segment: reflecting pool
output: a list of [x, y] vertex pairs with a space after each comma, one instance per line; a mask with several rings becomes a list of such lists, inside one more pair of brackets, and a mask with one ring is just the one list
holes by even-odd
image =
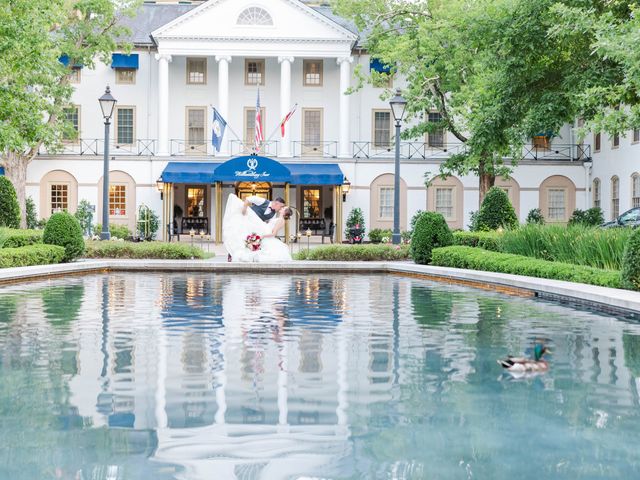
[[[120, 480], [125, 479], [443, 479], [639, 478], [640, 386], [640, 326], [632, 320], [598, 314], [558, 304], [396, 276], [372, 275], [122, 274], [68, 278], [0, 288], [0, 479]], [[543, 340], [552, 350], [550, 371], [542, 376], [516, 379], [504, 373], [495, 360], [508, 354], [530, 353], [535, 340]]]

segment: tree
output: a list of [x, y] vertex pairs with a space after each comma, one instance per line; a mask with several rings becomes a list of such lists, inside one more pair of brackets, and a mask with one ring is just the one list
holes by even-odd
[[[124, 15], [131, 15], [139, 2], [135, 0], [112, 1], [108, 0], [8, 0], [0, 9], [0, 148], [7, 176], [15, 186], [22, 217], [22, 226], [26, 226], [26, 203], [25, 192], [27, 167], [43, 145], [52, 152], [60, 147], [64, 134], [73, 134], [73, 128], [64, 117], [64, 107], [69, 104], [73, 89], [68, 80], [75, 64], [91, 69], [97, 61], [109, 62], [111, 52], [117, 48], [117, 42], [128, 30], [117, 22]], [[64, 54], [68, 60], [66, 67], [59, 60]]]

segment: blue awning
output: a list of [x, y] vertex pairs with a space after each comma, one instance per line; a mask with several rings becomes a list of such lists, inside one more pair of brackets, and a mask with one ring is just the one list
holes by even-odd
[[5, 171], [4, 167], [1, 167], [0, 165], [0, 176], [4, 176], [5, 175]]
[[[68, 66], [70, 61], [68, 55], [63, 55], [59, 57], [59, 61], [65, 66]], [[73, 66], [78, 68], [82, 68], [82, 65], [80, 64], [74, 64]]]
[[162, 180], [166, 183], [183, 183], [206, 184], [211, 184], [215, 182], [214, 173], [215, 169], [220, 165], [219, 163], [201, 162], [170, 162], [165, 168], [161, 176]]
[[139, 58], [138, 54], [132, 54], [128, 55], [124, 54], [112, 53], [112, 62], [111, 67], [115, 69], [121, 68], [132, 69], [139, 69]]
[[385, 64], [378, 59], [374, 58], [373, 57], [370, 61], [370, 71], [374, 70], [380, 73], [387, 73], [387, 74], [391, 72], [391, 66]]
[[272, 159], [265, 157], [252, 155], [233, 158], [218, 166], [215, 171], [215, 181], [250, 181], [273, 182], [291, 182], [291, 173], [286, 166]]
[[338, 164], [287, 164], [291, 173], [291, 184], [296, 185], [342, 185], [344, 180], [344, 176]]

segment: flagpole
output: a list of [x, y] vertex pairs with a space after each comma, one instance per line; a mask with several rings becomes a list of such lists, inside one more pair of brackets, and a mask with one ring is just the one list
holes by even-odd
[[[227, 121], [226, 128], [230, 130], [232, 134], [236, 137], [236, 139], [242, 143], [243, 143], [243, 141], [236, 133], [232, 128], [228, 122]], [[215, 108], [211, 103], [210, 106], [214, 111], [215, 109]], [[225, 120], [226, 122], [226, 119]]]
[[282, 123], [287, 117], [291, 111], [292, 110], [297, 107], [298, 103], [297, 102], [281, 120], [282, 121], [278, 123], [276, 127], [268, 138], [265, 143], [270, 141], [278, 130], [279, 129], [281, 128], [282, 124]]

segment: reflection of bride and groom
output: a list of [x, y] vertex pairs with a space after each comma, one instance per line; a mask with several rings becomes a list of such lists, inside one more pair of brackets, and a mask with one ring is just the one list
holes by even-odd
[[[244, 201], [232, 193], [228, 198], [223, 221], [223, 242], [228, 253], [228, 261], [251, 262], [277, 262], [290, 261], [291, 257], [287, 245], [276, 237], [278, 233], [292, 214], [292, 209], [286, 205], [282, 197], [271, 201], [257, 196], [248, 197]], [[260, 248], [256, 250], [251, 249], [247, 244], [247, 237], [254, 234], [261, 237]]]

